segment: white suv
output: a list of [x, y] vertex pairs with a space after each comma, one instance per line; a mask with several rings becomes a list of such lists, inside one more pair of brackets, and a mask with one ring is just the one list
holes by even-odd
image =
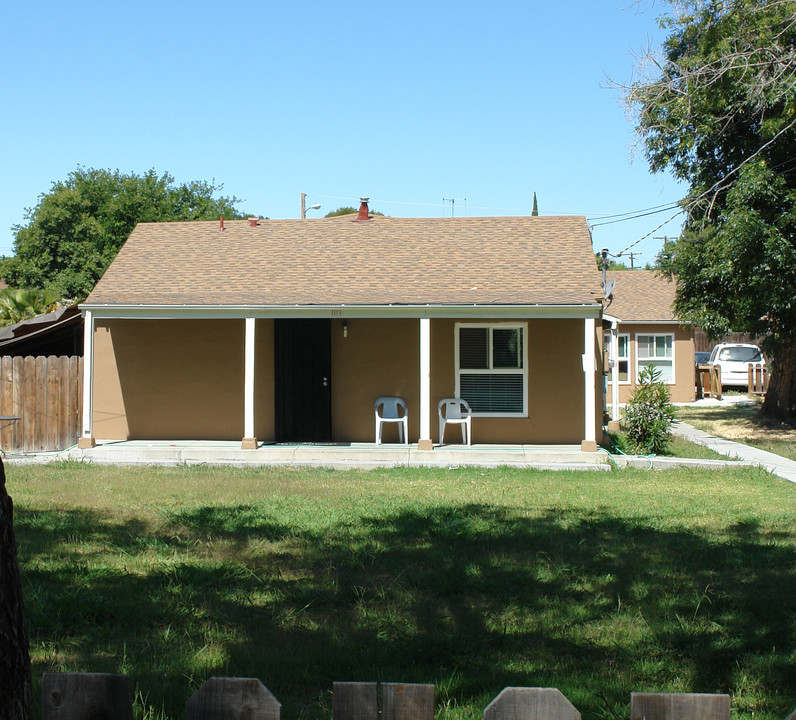
[[765, 361], [758, 346], [752, 344], [734, 343], [724, 343], [714, 346], [707, 364], [720, 367], [721, 373], [721, 382], [723, 386], [748, 387], [748, 367], [752, 364], [765, 365]]

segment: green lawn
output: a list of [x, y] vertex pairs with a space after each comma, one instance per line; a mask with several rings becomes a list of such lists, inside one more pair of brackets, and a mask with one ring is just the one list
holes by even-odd
[[104, 468], [74, 464], [7, 468], [9, 493], [13, 496], [36, 683], [47, 670], [125, 672], [135, 688], [136, 718], [183, 718], [186, 699], [211, 675], [259, 677], [282, 703], [285, 720], [330, 719], [332, 681], [435, 682], [438, 719], [480, 718], [487, 703], [505, 686], [559, 687], [586, 718], [628, 718], [631, 691], [729, 692], [734, 718], [782, 720], [796, 705], [796, 487], [757, 470], [689, 471], [546, 472], [500, 469], [343, 471], [186, 468]]
[[760, 408], [758, 404], [743, 406], [686, 406], [678, 407], [677, 418], [714, 435], [742, 443], [783, 456], [796, 461], [796, 425], [760, 416]]

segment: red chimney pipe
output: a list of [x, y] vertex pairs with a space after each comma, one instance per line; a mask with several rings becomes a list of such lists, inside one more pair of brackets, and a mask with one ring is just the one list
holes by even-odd
[[358, 214], [355, 220], [356, 222], [369, 221], [369, 211], [368, 204], [369, 198], [365, 197], [360, 198], [361, 202]]
[[224, 219], [222, 214], [220, 217], [220, 231], [223, 232], [224, 230]]
[[250, 217], [248, 218], [250, 227], [256, 227], [258, 223], [258, 218], [256, 217]]

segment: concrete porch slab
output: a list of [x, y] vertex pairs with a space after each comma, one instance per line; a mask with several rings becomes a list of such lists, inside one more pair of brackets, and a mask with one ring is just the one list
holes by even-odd
[[120, 442], [98, 441], [94, 448], [76, 448], [43, 456], [7, 455], [6, 463], [27, 463], [66, 460], [115, 465], [201, 465], [329, 467], [344, 469], [371, 469], [389, 467], [459, 467], [466, 466], [489, 467], [507, 466], [527, 468], [571, 470], [610, 470], [610, 464], [605, 452], [582, 452], [577, 445], [439, 445], [430, 451], [419, 450], [411, 445], [340, 444], [322, 445], [300, 444], [259, 444], [256, 450], [242, 450], [239, 441], [139, 441]]

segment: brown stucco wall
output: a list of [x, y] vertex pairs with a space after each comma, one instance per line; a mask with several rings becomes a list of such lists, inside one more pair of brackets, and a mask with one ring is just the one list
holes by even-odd
[[94, 380], [94, 437], [101, 439], [241, 439], [243, 430], [243, 355], [244, 320], [128, 320], [97, 320], [95, 329]]
[[[528, 325], [528, 382], [529, 394], [527, 418], [503, 418], [477, 417], [472, 420], [473, 441], [479, 443], [492, 443], [579, 444], [583, 439], [584, 382], [581, 356], [583, 352], [583, 320], [529, 320]], [[432, 320], [432, 406], [436, 413], [436, 406], [440, 399], [454, 395], [455, 385], [454, 353], [456, 320]], [[432, 419], [432, 440], [438, 441], [438, 422], [436, 416]], [[457, 442], [456, 428], [446, 431], [446, 441]], [[478, 322], [478, 320], [462, 320], [458, 322]]]
[[[691, 402], [695, 399], [694, 382], [694, 349], [693, 334], [690, 330], [686, 330], [677, 325], [661, 325], [619, 324], [619, 334], [630, 334], [630, 374], [631, 378], [635, 377], [636, 367], [636, 344], [635, 340], [637, 334], [674, 334], [674, 355], [675, 383], [669, 386], [672, 402]], [[619, 384], [619, 402], [624, 403], [629, 400], [636, 385], [632, 384]], [[609, 411], [612, 400], [612, 386], [609, 372], [606, 381], [607, 386], [606, 395], [607, 406]], [[605, 367], [608, 371], [607, 357]]]
[[[409, 411], [409, 429], [410, 441], [417, 442], [419, 426], [419, 321], [414, 319], [362, 319], [332, 320], [332, 434], [335, 441], [374, 442], [374, 402], [380, 396], [400, 396], [406, 400]], [[384, 442], [397, 442], [397, 429], [394, 424], [386, 424], [382, 437]], [[347, 323], [347, 337], [343, 337], [343, 322]]]
[[[94, 436], [100, 439], [241, 439], [243, 434], [243, 384], [244, 320], [99, 320], [95, 327]], [[419, 436], [419, 321], [415, 319], [336, 319], [332, 319], [332, 432], [334, 441], [373, 442], [374, 432], [373, 403], [380, 394], [404, 396], [409, 406], [410, 440], [415, 443]], [[583, 320], [532, 320], [528, 322], [529, 409], [528, 418], [473, 418], [473, 441], [477, 443], [555, 443], [578, 444], [583, 440]], [[256, 321], [255, 434], [260, 441], [274, 440], [274, 395], [273, 320]], [[454, 394], [455, 382], [454, 356], [455, 320], [431, 321], [432, 439], [438, 440], [437, 401]], [[448, 442], [461, 441], [454, 426], [445, 437]], [[384, 441], [397, 440], [395, 428], [385, 429]], [[347, 323], [347, 338], [343, 334], [343, 322]]]

